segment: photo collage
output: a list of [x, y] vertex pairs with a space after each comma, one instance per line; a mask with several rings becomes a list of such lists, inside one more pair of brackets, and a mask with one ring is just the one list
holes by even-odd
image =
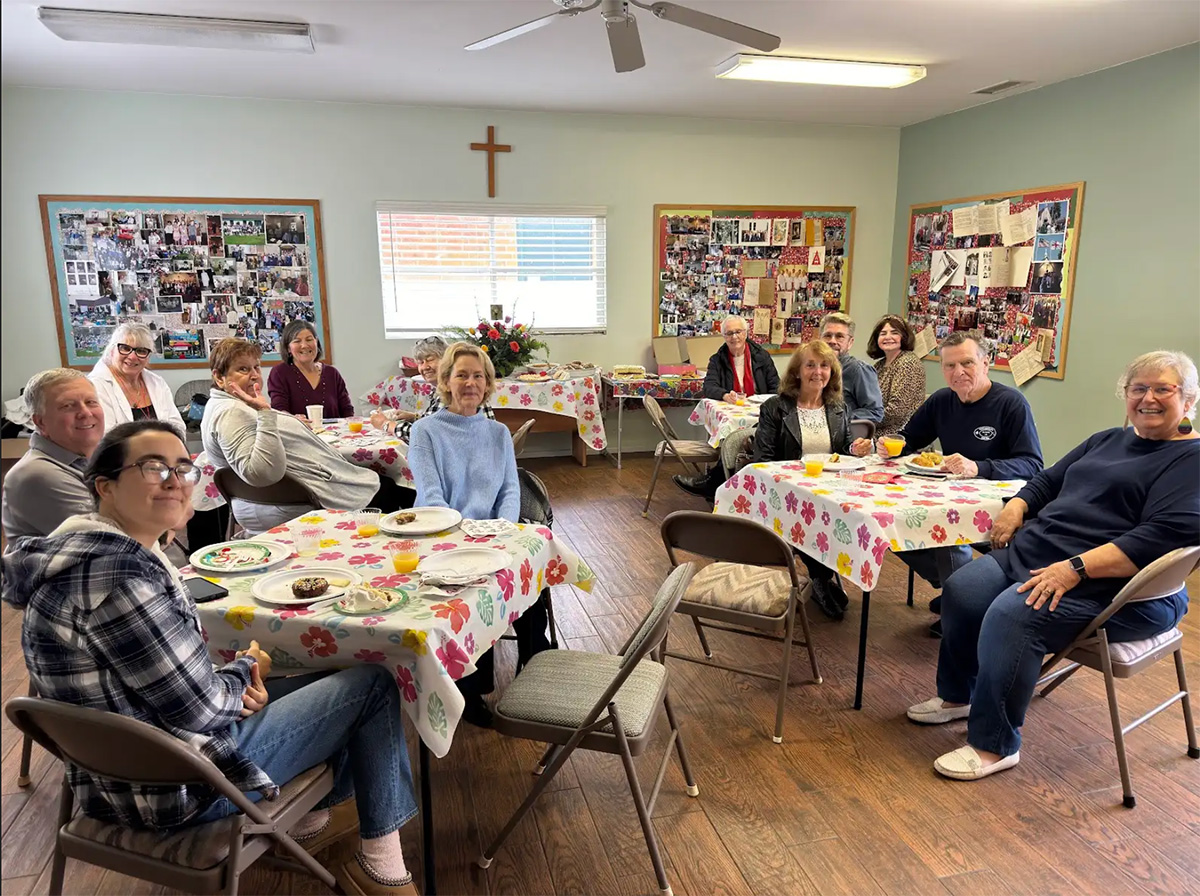
[[200, 212], [156, 207], [68, 209], [60, 202], [47, 213], [59, 236], [58, 273], [60, 295], [65, 293], [64, 343], [73, 364], [99, 357], [114, 327], [125, 320], [145, 323], [155, 334], [154, 358], [163, 361], [204, 363], [216, 341], [233, 335], [258, 342], [266, 360], [278, 359], [280, 331], [294, 317], [317, 322], [317, 259], [311, 215], [288, 208], [279, 212]]
[[696, 336], [717, 333], [724, 318], [734, 313], [747, 319], [751, 339], [770, 350], [784, 352], [815, 336], [822, 315], [849, 307], [850, 248], [854, 209], [748, 209], [715, 207], [701, 210], [655, 209], [657, 265], [655, 336]]
[[967, 331], [990, 341], [991, 363], [1005, 370], [1010, 359], [1034, 344], [1049, 375], [1059, 375], [1070, 311], [1070, 274], [1081, 207], [1082, 184], [1010, 196], [998, 196], [972, 202], [956, 200], [935, 206], [914, 206], [911, 212], [908, 257], [907, 317], [916, 332], [932, 325], [938, 343], [953, 331]]

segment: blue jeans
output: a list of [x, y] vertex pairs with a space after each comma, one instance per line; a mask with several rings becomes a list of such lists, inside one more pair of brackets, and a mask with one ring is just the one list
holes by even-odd
[[[1065, 648], [1105, 606], [1103, 599], [1073, 597], [1069, 591], [1051, 613], [1046, 603], [1039, 611], [1025, 604], [1028, 593], [1016, 593], [1020, 583], [1011, 579], [992, 556], [977, 558], [951, 576], [944, 585], [942, 609], [942, 636], [937, 673], [937, 695], [947, 702], [971, 704], [966, 741], [975, 748], [1007, 756], [1020, 750], [1020, 730], [1046, 655]], [[1186, 611], [1188, 602], [1186, 588], [1171, 597], [1128, 604], [1104, 624], [1110, 642], [1143, 640], [1174, 627]]]
[[[332, 792], [322, 805], [335, 805], [356, 796], [361, 838], [374, 839], [397, 830], [417, 813], [408, 754], [404, 736], [400, 692], [392, 675], [384, 666], [364, 664], [333, 673], [324, 672], [266, 680], [269, 701], [265, 709], [233, 725], [238, 744], [243, 754], [260, 767], [275, 783], [281, 785], [322, 761], [331, 760], [335, 774]], [[195, 824], [210, 822], [240, 811], [223, 796], [196, 819]], [[245, 794], [252, 801], [260, 800], [259, 792]]]
[[951, 575], [959, 569], [971, 562], [973, 556], [971, 547], [967, 545], [949, 545], [942, 547], [921, 549], [899, 552], [896, 556], [935, 588], [942, 588]]

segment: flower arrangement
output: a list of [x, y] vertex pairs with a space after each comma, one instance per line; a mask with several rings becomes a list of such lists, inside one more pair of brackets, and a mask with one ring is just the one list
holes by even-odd
[[493, 363], [498, 377], [508, 377], [519, 367], [528, 363], [536, 352], [546, 352], [549, 346], [539, 338], [538, 333], [525, 324], [513, 324], [511, 317], [506, 317], [501, 321], [481, 320], [474, 328], [445, 327], [443, 333], [455, 340], [473, 343], [487, 352]]

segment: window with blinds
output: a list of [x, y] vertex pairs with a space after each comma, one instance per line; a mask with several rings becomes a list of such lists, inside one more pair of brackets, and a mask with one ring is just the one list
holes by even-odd
[[603, 333], [606, 327], [605, 212], [603, 208], [500, 207], [489, 205], [485, 213], [477, 206], [380, 202], [377, 211], [384, 320], [387, 338], [414, 338], [436, 332], [449, 325], [470, 326], [492, 315], [493, 306], [501, 306], [504, 315], [550, 333]]

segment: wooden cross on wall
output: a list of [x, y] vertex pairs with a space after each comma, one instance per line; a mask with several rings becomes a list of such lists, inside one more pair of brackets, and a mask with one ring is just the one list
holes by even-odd
[[487, 129], [487, 143], [470, 143], [470, 149], [476, 151], [484, 151], [488, 153], [487, 161], [488, 165], [488, 197], [493, 199], [496, 195], [495, 158], [495, 152], [512, 152], [512, 145], [502, 145], [495, 142], [494, 126], [489, 125]]

